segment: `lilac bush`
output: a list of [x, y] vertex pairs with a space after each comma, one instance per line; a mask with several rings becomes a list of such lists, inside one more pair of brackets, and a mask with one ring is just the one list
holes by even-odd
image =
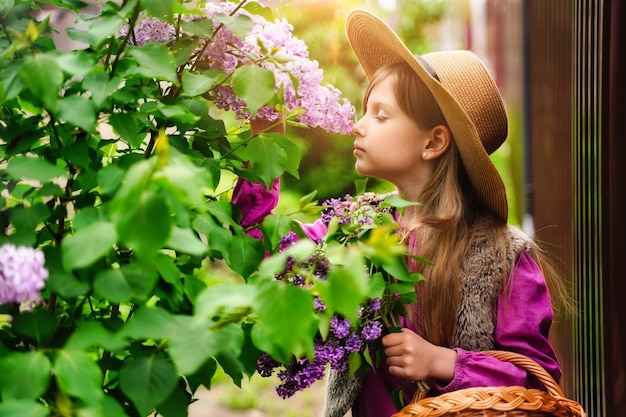
[[[259, 15], [249, 13], [237, 3], [221, 2], [217, 3], [206, 3], [197, 13], [185, 17], [186, 21], [193, 22], [199, 19], [213, 19], [214, 34], [211, 38], [203, 37], [198, 48], [198, 61], [195, 65], [221, 71], [227, 76], [224, 84], [216, 86], [212, 92], [215, 105], [221, 109], [234, 111], [237, 118], [247, 120], [252, 116], [249, 106], [234, 90], [231, 76], [239, 68], [247, 64], [255, 64], [272, 72], [275, 80], [275, 90], [282, 102], [263, 104], [254, 116], [259, 119], [275, 122], [287, 116], [287, 121], [294, 121], [311, 128], [319, 127], [328, 132], [350, 134], [355, 116], [355, 108], [346, 98], [342, 98], [341, 91], [331, 84], [324, 84], [324, 74], [317, 61], [310, 58], [306, 44], [293, 35], [293, 26], [284, 19], [275, 19], [272, 23]], [[159, 42], [172, 43], [181, 29], [144, 14], [131, 34], [124, 32], [135, 45], [143, 45], [149, 42]], [[252, 28], [241, 38], [220, 22], [228, 16], [245, 16], [253, 22]]]

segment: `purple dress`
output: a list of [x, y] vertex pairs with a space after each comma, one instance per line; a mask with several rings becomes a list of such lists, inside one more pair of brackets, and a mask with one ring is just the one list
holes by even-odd
[[[550, 298], [543, 274], [529, 254], [524, 251], [518, 259], [510, 281], [510, 290], [504, 303], [502, 294], [498, 297], [497, 318], [494, 338], [495, 342], [494, 349], [517, 352], [530, 358], [539, 364], [558, 382], [561, 375], [560, 365], [548, 336], [553, 317], [553, 313]], [[449, 383], [437, 383], [431, 388], [430, 395], [481, 386], [506, 386], [517, 385], [532, 388], [542, 388], [542, 384], [523, 369], [480, 352], [455, 349], [457, 353], [454, 378]], [[361, 392], [352, 408], [352, 417], [390, 417], [396, 410], [391, 401], [391, 392], [398, 387], [404, 387], [405, 404], [409, 402], [415, 390], [414, 383], [390, 375], [384, 359], [379, 368], [366, 374]], [[264, 217], [272, 211], [278, 200], [279, 186], [278, 179], [270, 190], [263, 189], [260, 185], [242, 181], [238, 182], [232, 201], [241, 208], [243, 216], [242, 226], [246, 227], [261, 223]], [[310, 225], [302, 227], [310, 238], [317, 239], [325, 235], [326, 227], [318, 221]]]

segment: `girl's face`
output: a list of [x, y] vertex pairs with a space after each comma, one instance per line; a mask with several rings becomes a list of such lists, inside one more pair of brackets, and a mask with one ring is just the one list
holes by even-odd
[[381, 80], [372, 89], [366, 104], [366, 111], [362, 118], [354, 125], [353, 131], [356, 136], [353, 153], [356, 158], [355, 169], [359, 174], [378, 178], [389, 181], [395, 185], [400, 192], [408, 192], [412, 195], [425, 184], [431, 174], [431, 167], [422, 160], [422, 153], [425, 149], [429, 139], [430, 131], [421, 129], [416, 123], [400, 109], [395, 96], [396, 75], [391, 75]]

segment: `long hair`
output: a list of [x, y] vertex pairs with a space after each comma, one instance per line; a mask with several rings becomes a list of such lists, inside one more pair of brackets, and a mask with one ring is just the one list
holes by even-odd
[[[508, 236], [507, 225], [481, 206], [472, 187], [453, 138], [447, 150], [438, 160], [431, 179], [422, 191], [419, 199], [420, 207], [415, 211], [419, 225], [415, 230], [410, 251], [431, 261], [433, 266], [416, 262], [411, 264], [412, 271], [422, 273], [427, 278], [416, 286], [418, 303], [409, 309], [408, 316], [412, 318], [418, 332], [432, 343], [449, 347], [456, 331], [456, 316], [460, 295], [460, 277], [463, 260], [473, 241], [485, 237], [497, 243], [497, 251], [501, 254], [502, 270], [506, 275], [506, 240]], [[382, 67], [375, 75], [366, 91], [364, 102], [365, 106], [372, 88], [382, 79], [388, 76], [396, 76], [395, 96], [402, 111], [413, 119], [420, 128], [428, 130], [440, 125], [449, 127], [443, 114], [433, 95], [409, 65], [403, 62]], [[531, 252], [538, 265], [542, 268], [548, 284], [558, 297], [562, 297], [565, 293], [559, 276], [543, 256], [539, 248], [535, 247]], [[508, 277], [503, 275], [502, 282], [506, 285]]]

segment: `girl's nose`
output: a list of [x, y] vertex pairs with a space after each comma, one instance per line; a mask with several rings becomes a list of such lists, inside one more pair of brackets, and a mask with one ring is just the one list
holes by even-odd
[[352, 129], [352, 133], [355, 135], [362, 135], [362, 122], [361, 124], [362, 119], [359, 119], [353, 124]]

